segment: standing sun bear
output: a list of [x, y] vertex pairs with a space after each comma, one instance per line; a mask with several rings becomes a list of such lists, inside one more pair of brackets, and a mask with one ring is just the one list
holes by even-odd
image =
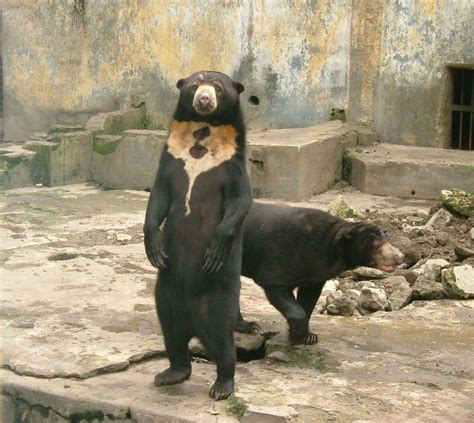
[[[245, 131], [238, 95], [245, 90], [243, 85], [218, 72], [201, 71], [177, 82], [177, 87], [180, 91], [178, 104], [172, 120], [168, 140], [163, 150], [156, 179], [153, 186], [147, 208], [144, 229], [146, 254], [152, 265], [160, 269], [155, 291], [156, 306], [171, 367], [155, 376], [155, 386], [178, 384], [186, 380], [192, 375], [188, 344], [192, 337], [198, 337], [217, 366], [217, 378], [210, 391], [210, 396], [218, 400], [227, 398], [233, 391], [236, 356], [233, 333], [239, 308], [240, 277], [242, 249], [242, 225], [252, 202], [250, 184], [245, 168]], [[162, 232], [160, 226], [166, 218]]]

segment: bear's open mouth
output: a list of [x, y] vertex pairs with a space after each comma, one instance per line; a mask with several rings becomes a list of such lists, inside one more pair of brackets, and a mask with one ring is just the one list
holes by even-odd
[[381, 265], [379, 268], [384, 271], [387, 272], [394, 272], [398, 267], [398, 265], [394, 264], [390, 265]]

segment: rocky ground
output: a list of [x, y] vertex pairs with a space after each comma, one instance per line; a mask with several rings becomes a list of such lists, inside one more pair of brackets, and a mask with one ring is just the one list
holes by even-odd
[[380, 310], [396, 311], [416, 300], [459, 299], [474, 298], [474, 271], [472, 266], [474, 262], [474, 217], [462, 215], [446, 209], [440, 202], [436, 202], [426, 213], [421, 211], [384, 213], [383, 211], [366, 209], [362, 212], [354, 212], [349, 208], [338, 205], [339, 198], [331, 208], [349, 216], [356, 214], [355, 219], [378, 225], [383, 228], [389, 240], [405, 254], [405, 264], [391, 274], [372, 268], [358, 268], [344, 273], [339, 277], [327, 283], [317, 308], [318, 313], [337, 315], [366, 315]]
[[367, 196], [345, 186], [331, 191], [301, 205], [326, 209], [342, 198], [358, 213], [358, 218], [380, 223], [392, 242], [407, 254], [407, 267], [389, 275], [366, 269], [356, 270], [328, 283], [323, 297], [309, 324], [321, 340], [316, 346], [292, 347], [288, 344], [286, 322], [267, 302], [260, 288], [248, 279], [242, 278], [242, 309], [246, 318], [258, 321], [267, 335], [237, 335], [240, 361], [236, 370], [237, 396], [216, 404], [206, 395], [216, 370], [196, 344], [191, 345], [196, 354], [191, 380], [181, 385], [158, 389], [152, 385], [153, 375], [167, 366], [162, 337], [154, 309], [152, 293], [157, 272], [146, 262], [142, 241], [142, 226], [148, 193], [135, 191], [102, 191], [94, 185], [74, 185], [65, 187], [17, 189], [0, 193], [0, 263], [2, 282], [0, 321], [2, 336], [2, 422], [125, 421], [145, 422], [164, 421], [276, 421], [439, 421], [468, 422], [474, 420], [474, 301], [467, 299], [472, 280], [456, 273], [457, 284], [443, 283], [443, 272], [464, 267], [468, 275], [472, 264], [472, 219], [438, 212], [438, 202]]

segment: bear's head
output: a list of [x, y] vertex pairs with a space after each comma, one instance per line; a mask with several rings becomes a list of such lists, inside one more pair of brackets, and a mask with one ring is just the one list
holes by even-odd
[[376, 225], [361, 222], [355, 223], [346, 222], [341, 228], [338, 234], [339, 239], [343, 242], [344, 250], [344, 258], [349, 268], [360, 266], [371, 266], [387, 272], [392, 272], [396, 270], [398, 266], [403, 263], [404, 259], [403, 253], [388, 241], [385, 234], [381, 228]]
[[180, 91], [178, 106], [178, 111], [192, 117], [198, 117], [200, 121], [207, 118], [211, 119], [234, 113], [240, 109], [239, 98], [239, 94], [244, 91], [244, 86], [240, 83], [234, 81], [224, 73], [209, 71], [200, 71], [193, 74], [186, 78], [180, 79], [177, 83], [177, 87]]

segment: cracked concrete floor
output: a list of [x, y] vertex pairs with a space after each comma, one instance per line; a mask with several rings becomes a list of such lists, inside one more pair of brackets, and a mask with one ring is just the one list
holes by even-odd
[[[141, 230], [148, 194], [134, 191], [102, 191], [95, 186], [83, 184], [56, 188], [24, 188], [0, 193], [0, 259], [2, 286], [1, 300], [3, 421], [109, 421], [115, 419], [143, 422], [162, 421], [237, 421], [226, 410], [227, 402], [215, 403], [208, 398], [207, 391], [215, 376], [215, 367], [204, 361], [194, 362], [192, 379], [182, 385], [158, 389], [152, 385], [153, 375], [168, 366], [153, 303], [154, 269], [147, 263], [142, 244]], [[417, 302], [398, 312], [373, 314], [367, 317], [343, 317], [313, 316], [311, 323], [321, 337], [317, 346], [288, 349], [284, 319], [266, 302], [261, 290], [249, 280], [242, 279], [242, 309], [247, 317], [259, 321], [265, 330], [281, 332], [267, 343], [268, 351], [282, 350], [293, 359], [288, 363], [280, 363], [267, 359], [237, 364], [237, 396], [247, 403], [250, 412], [242, 421], [474, 421], [474, 301]], [[348, 190], [343, 198], [357, 208], [376, 208], [386, 211], [412, 209], [424, 214], [432, 203], [373, 197]], [[331, 191], [304, 205], [325, 207], [339, 192]]]

